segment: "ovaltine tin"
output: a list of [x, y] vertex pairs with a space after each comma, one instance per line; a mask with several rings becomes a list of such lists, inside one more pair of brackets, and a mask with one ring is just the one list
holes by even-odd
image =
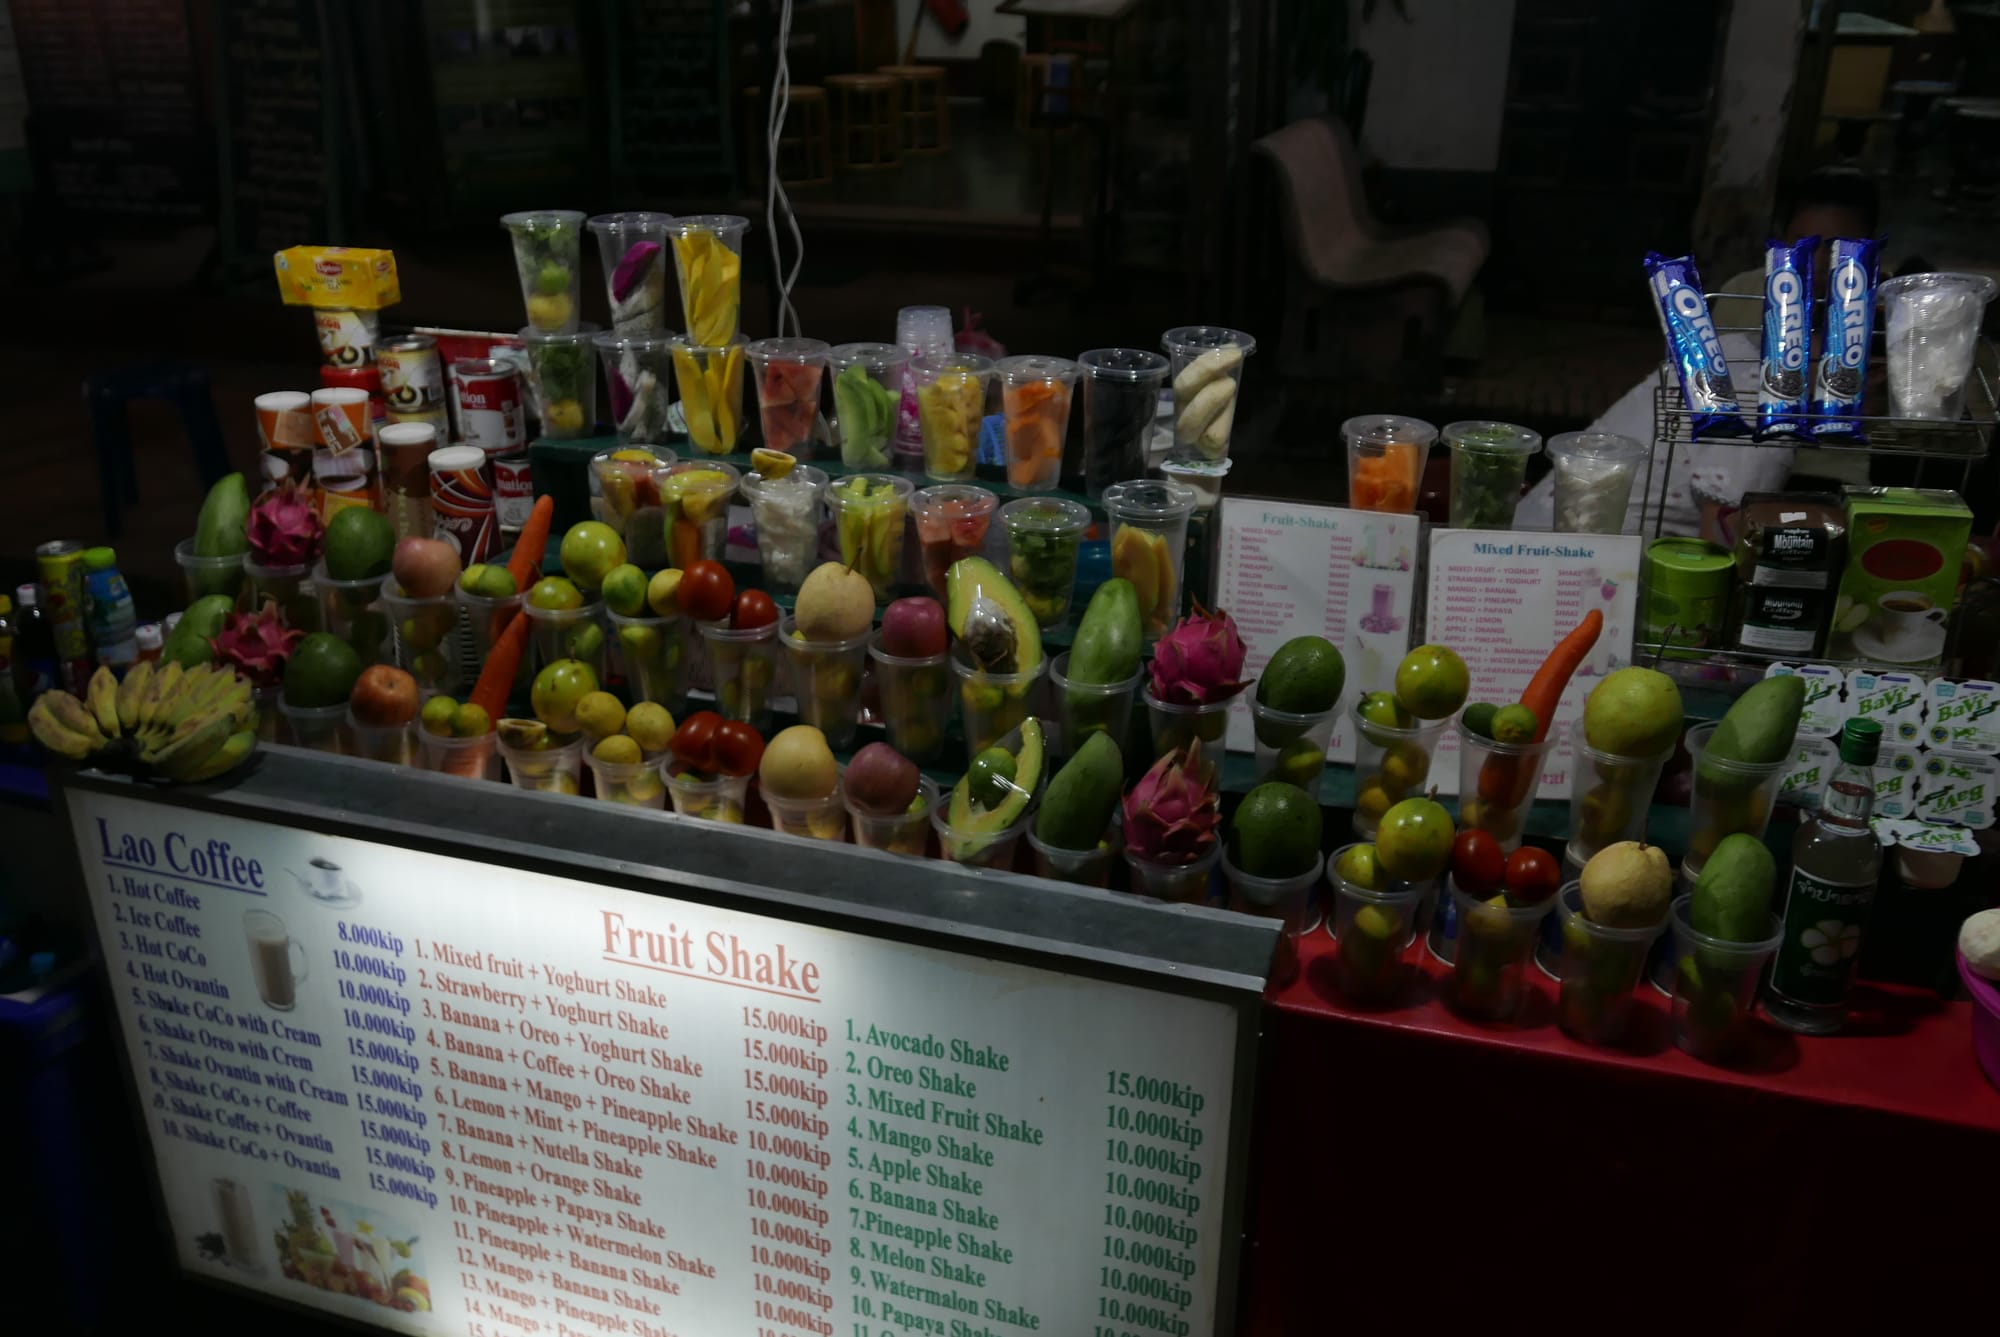
[[380, 491], [376, 474], [374, 450], [367, 446], [336, 452], [324, 449], [315, 452], [313, 473], [318, 489], [319, 510], [323, 522], [329, 522], [339, 510], [351, 506], [380, 510]]
[[454, 361], [451, 370], [461, 436], [465, 445], [477, 446], [491, 457], [517, 453], [526, 446], [522, 380], [519, 368], [514, 363], [487, 358]]
[[340, 386], [315, 390], [310, 397], [313, 415], [318, 432], [318, 445], [323, 450], [337, 455], [369, 444], [371, 440], [369, 391], [355, 386]]
[[379, 315], [377, 311], [343, 308], [315, 309], [314, 317], [324, 363], [336, 367], [359, 367], [373, 362], [379, 329]]
[[465, 566], [486, 561], [496, 549], [498, 524], [495, 513], [491, 471], [484, 451], [469, 445], [439, 449], [429, 456], [431, 503], [435, 521], [435, 537], [455, 545]]
[[35, 548], [40, 579], [45, 592], [45, 609], [55, 645], [56, 655], [69, 681], [65, 685], [75, 690], [81, 682], [76, 666], [88, 667], [90, 647], [85, 622], [83, 544], [74, 540], [55, 540], [40, 544]]
[[517, 531], [526, 523], [534, 502], [530, 458], [525, 453], [493, 458], [492, 465], [495, 507], [499, 526], [505, 532]]
[[410, 414], [442, 410], [444, 403], [443, 369], [435, 339], [425, 335], [411, 334], [380, 343], [376, 349], [376, 361], [389, 410], [393, 414]]
[[318, 429], [312, 415], [308, 393], [301, 391], [275, 391], [258, 395], [254, 400], [261, 450], [261, 472], [267, 482], [274, 484], [288, 477], [301, 487], [311, 482], [311, 456], [318, 442]]

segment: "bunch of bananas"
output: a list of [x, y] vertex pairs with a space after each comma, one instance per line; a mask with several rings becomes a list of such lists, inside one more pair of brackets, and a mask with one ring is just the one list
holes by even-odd
[[56, 756], [106, 765], [118, 764], [173, 781], [202, 781], [221, 775], [243, 762], [253, 752], [257, 739], [251, 684], [231, 667], [211, 664], [186, 669], [178, 662], [141, 661], [121, 681], [106, 667], [99, 667], [88, 684], [85, 701], [64, 691], [49, 691], [37, 698], [27, 715], [33, 736]]

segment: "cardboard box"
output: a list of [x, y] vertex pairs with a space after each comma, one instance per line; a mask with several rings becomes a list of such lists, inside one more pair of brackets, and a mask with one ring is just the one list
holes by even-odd
[[1835, 607], [1830, 653], [1833, 658], [1922, 667], [1936, 666], [1941, 661], [1971, 527], [1972, 513], [1957, 493], [1948, 490], [1844, 487], [1848, 550]]
[[280, 294], [286, 305], [363, 310], [379, 310], [400, 302], [400, 291], [393, 251], [329, 246], [295, 246], [274, 254], [274, 263]]

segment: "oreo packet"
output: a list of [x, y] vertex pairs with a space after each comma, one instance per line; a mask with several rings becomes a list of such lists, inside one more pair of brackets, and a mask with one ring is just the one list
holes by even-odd
[[1703, 294], [1700, 277], [1691, 256], [1670, 258], [1648, 251], [1644, 264], [1670, 357], [1675, 364], [1695, 437], [1736, 437], [1750, 435], [1750, 425], [1741, 414], [1720, 339]]
[[1813, 382], [1811, 436], [1820, 441], [1866, 442], [1866, 435], [1860, 424], [1872, 330], [1880, 240], [1874, 239], [1833, 239], [1829, 244], [1829, 267], [1824, 336]]
[[1811, 334], [1813, 259], [1820, 240], [1815, 235], [1789, 245], [1775, 239], [1766, 243], [1765, 260], [1763, 335], [1759, 370], [1757, 440], [1809, 437], [1805, 412], [1813, 371], [1809, 354]]

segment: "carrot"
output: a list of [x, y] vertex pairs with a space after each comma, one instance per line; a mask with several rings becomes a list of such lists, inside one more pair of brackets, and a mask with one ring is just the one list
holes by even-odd
[[545, 493], [535, 501], [529, 517], [522, 527], [508, 566], [517, 590], [524, 593], [539, 579], [553, 522], [554, 502], [552, 495]]
[[[1600, 637], [1603, 624], [1602, 611], [1594, 609], [1587, 613], [1577, 626], [1554, 646], [1523, 692], [1519, 702], [1533, 713], [1537, 722], [1536, 741], [1546, 738], [1567, 683]], [[1480, 797], [1490, 803], [1518, 806], [1532, 787], [1533, 776], [1514, 758], [1491, 754], [1481, 768], [1478, 785]]]
[[524, 615], [516, 615], [492, 646], [468, 701], [485, 709], [490, 719], [497, 720], [503, 716], [528, 642], [532, 620]]

